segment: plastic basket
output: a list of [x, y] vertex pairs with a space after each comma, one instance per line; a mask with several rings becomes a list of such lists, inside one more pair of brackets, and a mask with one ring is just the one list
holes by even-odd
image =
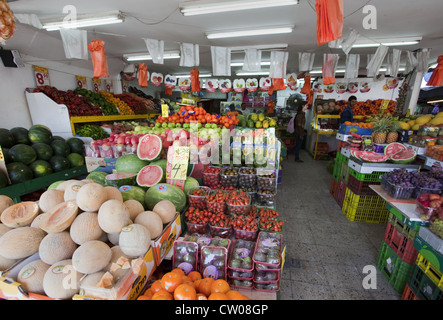
[[384, 238], [384, 240], [397, 254], [402, 260], [409, 264], [413, 264], [417, 259], [418, 251], [413, 247], [414, 241], [409, 239], [399, 230], [392, 225], [392, 224], [388, 222]]
[[377, 267], [380, 271], [385, 277], [393, 288], [397, 293], [402, 294], [406, 285], [411, 277], [415, 264], [408, 264], [401, 259], [394, 251], [390, 246], [383, 241], [382, 245], [377, 262]]
[[370, 188], [370, 185], [379, 185], [380, 183], [381, 182], [376, 182], [362, 181], [357, 179], [353, 176], [350, 175], [348, 179], [347, 187], [355, 194], [360, 195], [378, 195], [375, 191]]
[[419, 300], [415, 293], [412, 290], [409, 286], [410, 285], [406, 284], [402, 295], [401, 300]]
[[227, 279], [227, 255], [228, 250], [224, 247], [206, 246], [201, 247], [200, 260], [200, 272], [203, 277], [211, 277], [215, 279]]
[[373, 172], [369, 174], [360, 173], [355, 170], [351, 168], [349, 170], [349, 174], [356, 178], [358, 180], [368, 182], [381, 182], [381, 176], [386, 173], [384, 172]]
[[416, 260], [416, 264], [442, 291], [443, 289], [443, 274], [441, 270], [440, 270], [426, 259], [424, 256], [419, 253]]
[[443, 291], [439, 288], [437, 286], [423, 271], [418, 265], [413, 266], [413, 268], [410, 281], [408, 283], [409, 287], [413, 290], [419, 300], [443, 300]]
[[334, 178], [332, 179], [331, 180], [330, 189], [330, 193], [335, 200], [335, 195], [337, 191], [338, 185], [338, 180], [337, 182]]
[[181, 241], [174, 241], [173, 246], [173, 267], [182, 269], [187, 275], [192, 271], [197, 271], [198, 254], [198, 247], [197, 243], [193, 242]]
[[339, 179], [342, 181], [346, 184], [348, 183], [348, 181], [350, 173], [351, 168], [348, 165], [348, 158], [345, 158], [347, 159], [342, 162], [340, 172]]
[[335, 199], [338, 205], [341, 207], [343, 206], [346, 192], [347, 188], [346, 184], [342, 181], [339, 181], [337, 187], [337, 189], [335, 193]]
[[390, 223], [398, 230], [407, 238], [412, 241], [414, 241], [419, 229], [419, 227], [411, 227], [407, 218], [403, 218], [408, 221], [405, 222], [397, 217], [394, 213], [390, 211], [389, 214], [388, 218], [388, 222]]
[[375, 223], [386, 223], [389, 215], [389, 211], [386, 207], [386, 203], [381, 197], [377, 196], [356, 195], [352, 191], [347, 188], [342, 208], [342, 211], [348, 219], [348, 220], [356, 222]]
[[209, 224], [209, 228], [211, 237], [215, 237], [228, 238], [226, 239], [230, 238], [233, 232], [233, 230], [231, 226], [227, 227], [223, 227], [213, 226]]

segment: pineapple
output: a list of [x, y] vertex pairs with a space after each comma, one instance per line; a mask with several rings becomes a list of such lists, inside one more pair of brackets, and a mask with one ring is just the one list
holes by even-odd
[[379, 144], [383, 144], [386, 142], [387, 136], [390, 130], [391, 125], [391, 121], [388, 117], [384, 117], [380, 119], [374, 124], [372, 138], [374, 143]]
[[390, 129], [390, 131], [387, 136], [386, 141], [387, 144], [395, 142], [398, 140], [399, 134], [398, 132], [402, 129], [399, 122], [397, 121], [392, 121], [392, 122], [389, 129]]

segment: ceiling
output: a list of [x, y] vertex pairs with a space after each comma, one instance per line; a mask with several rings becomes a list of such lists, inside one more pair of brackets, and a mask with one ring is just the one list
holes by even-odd
[[[123, 67], [123, 54], [128, 53], [146, 52], [146, 46], [142, 38], [165, 40], [165, 50], [178, 50], [181, 42], [200, 44], [200, 73], [212, 73], [210, 46], [222, 46], [227, 47], [287, 43], [289, 54], [287, 72], [298, 72], [298, 52], [316, 52], [314, 69], [321, 69], [323, 53], [340, 53], [339, 68], [344, 68], [345, 55], [341, 49], [331, 49], [326, 45], [318, 46], [316, 38], [316, 25], [315, 0], [302, 0], [295, 6], [184, 17], [180, 12], [179, 7], [180, 0], [142, 0], [122, 0], [18, 0], [10, 2], [10, 9], [15, 13], [34, 13], [42, 20], [63, 17], [63, 7], [67, 5], [75, 5], [78, 14], [87, 14], [118, 10], [125, 14], [125, 21], [120, 24], [88, 28], [88, 41], [98, 38], [104, 41], [107, 55], [112, 62], [111, 69], [118, 73]], [[443, 53], [443, 35], [441, 26], [441, 12], [443, 12], [443, 1], [439, 0], [414, 1], [410, 0], [344, 0], [344, 20], [343, 39], [349, 34], [351, 28], [356, 29], [363, 37], [372, 39], [419, 36], [424, 37], [419, 45], [398, 47], [399, 49], [412, 51], [421, 48], [431, 48], [430, 63], [435, 63], [439, 55]], [[5, 48], [20, 50], [23, 54], [50, 60], [63, 61], [65, 57], [59, 31], [49, 32], [17, 23], [17, 29], [13, 38], [7, 41]], [[295, 25], [294, 33], [283, 35], [244, 37], [227, 39], [207, 40], [205, 32], [277, 26], [281, 25]], [[189, 73], [191, 68], [179, 68], [179, 60], [165, 60], [164, 65], [154, 64], [150, 61], [145, 62], [150, 71], [175, 74]], [[367, 4], [375, 6], [377, 13], [377, 30], [364, 30], [362, 22], [365, 16], [362, 9]], [[364, 75], [367, 60], [366, 55], [375, 52], [375, 48], [351, 49], [351, 53], [361, 54], [361, 71]], [[243, 61], [244, 53], [232, 53], [232, 61]], [[91, 67], [91, 61], [70, 61], [69, 63]], [[269, 52], [263, 52], [263, 59], [268, 58]], [[403, 65], [407, 56], [402, 55]], [[236, 75], [234, 66], [231, 74]]]

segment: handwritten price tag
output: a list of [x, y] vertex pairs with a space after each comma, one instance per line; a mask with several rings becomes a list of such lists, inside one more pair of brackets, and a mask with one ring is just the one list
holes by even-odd
[[189, 147], [175, 147], [171, 163], [170, 171], [167, 171], [167, 178], [177, 180], [186, 180], [187, 173], [189, 160]]
[[383, 100], [382, 105], [381, 103], [380, 110], [382, 111], [386, 110], [388, 108], [390, 100]]
[[86, 88], [87, 86], [86, 77], [80, 76], [76, 76], [76, 80], [77, 84], [76, 82], [78, 88]]
[[94, 92], [98, 93], [101, 89], [102, 91], [102, 80], [99, 78], [93, 78], [93, 88]]
[[49, 70], [46, 68], [34, 65], [33, 67], [36, 83], [37, 86], [50, 86]]
[[168, 117], [169, 115], [169, 106], [166, 104], [162, 104], [161, 107], [162, 113], [162, 117]]

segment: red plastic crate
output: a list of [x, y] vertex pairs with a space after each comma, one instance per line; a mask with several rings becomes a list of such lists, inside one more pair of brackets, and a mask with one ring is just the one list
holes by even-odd
[[417, 260], [418, 250], [415, 249], [413, 245], [415, 241], [410, 239], [399, 230], [395, 227], [388, 221], [387, 226], [385, 233], [384, 241], [390, 246], [401, 259], [408, 264], [412, 264]]
[[342, 208], [343, 204], [346, 192], [347, 187], [345, 183], [343, 181], [339, 181], [335, 195], [335, 199], [338, 205]]
[[380, 185], [380, 182], [361, 181], [351, 175], [349, 175], [347, 187], [355, 194], [360, 195], [377, 195], [377, 193], [368, 186], [372, 185]]
[[337, 182], [333, 179], [331, 179], [330, 192], [331, 194], [334, 198], [335, 200], [335, 196], [338, 186], [338, 182]]
[[418, 298], [408, 285], [407, 283], [406, 285], [402, 295], [401, 300], [419, 300]]

